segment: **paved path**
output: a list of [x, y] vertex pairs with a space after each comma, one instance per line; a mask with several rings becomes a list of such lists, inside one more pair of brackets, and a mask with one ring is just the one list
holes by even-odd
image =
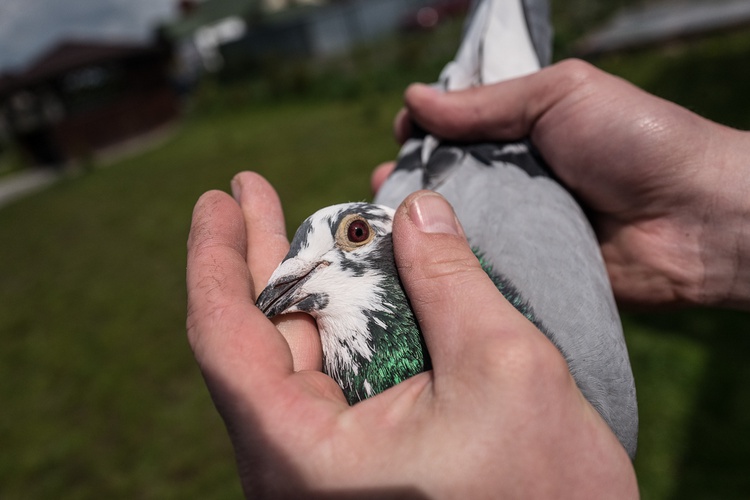
[[0, 177], [0, 208], [28, 195], [41, 190], [54, 183], [60, 178], [60, 174], [51, 169], [33, 168], [29, 168], [13, 174], [10, 174]]

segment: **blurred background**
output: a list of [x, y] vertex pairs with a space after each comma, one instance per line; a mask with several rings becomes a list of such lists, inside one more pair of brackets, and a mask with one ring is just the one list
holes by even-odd
[[[265, 175], [280, 192], [290, 232], [312, 211], [329, 204], [370, 198], [370, 169], [398, 153], [390, 130], [404, 87], [413, 81], [433, 81], [458, 46], [466, 0], [68, 0], [0, 0], [0, 498], [241, 498], [231, 447], [189, 350], [185, 336], [185, 245], [193, 204], [206, 189], [227, 189], [234, 173], [249, 168]], [[750, 486], [750, 314], [715, 310], [623, 315], [640, 400], [641, 432], [636, 466], [644, 498], [748, 498]], [[750, 1], [746, 0], [572, 0], [553, 2], [556, 60], [575, 55], [712, 119], [742, 129], [750, 129]]]

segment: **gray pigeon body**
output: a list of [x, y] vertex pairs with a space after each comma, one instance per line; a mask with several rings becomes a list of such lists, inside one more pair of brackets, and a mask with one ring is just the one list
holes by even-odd
[[[499, 283], [509, 288], [530, 317], [561, 351], [580, 390], [611, 428], [632, 458], [636, 452], [638, 420], [634, 381], [619, 316], [596, 237], [586, 217], [574, 198], [557, 182], [529, 140], [506, 143], [456, 144], [428, 135], [410, 139], [402, 148], [396, 169], [378, 192], [374, 203], [395, 208], [412, 192], [427, 188], [441, 193], [453, 206], [472, 247], [481, 254], [484, 266], [503, 276]], [[475, 4], [456, 60], [447, 65], [437, 85], [447, 91], [487, 84], [533, 72], [548, 62], [551, 30], [547, 21], [547, 1], [529, 0], [483, 0]], [[355, 254], [339, 245], [337, 238], [349, 230], [342, 226], [340, 211], [355, 210], [352, 206], [335, 211], [311, 217], [322, 228], [315, 237], [309, 221], [297, 232], [286, 260], [293, 260], [324, 233], [336, 249], [305, 264], [285, 264], [296, 269], [295, 294], [302, 279], [312, 288], [311, 269], [340, 267], [352, 278], [366, 276], [365, 267], [358, 271], [348, 263]], [[307, 299], [308, 309], [275, 307], [290, 285], [290, 272], [275, 273], [258, 302], [268, 315], [304, 309], [318, 319], [335, 308], [321, 289], [311, 294], [318, 299]], [[369, 351], [389, 333], [381, 327], [386, 317], [370, 314]], [[370, 302], [404, 293], [390, 280], [388, 294], [370, 296]], [[385, 245], [373, 254], [382, 260], [383, 248], [390, 248], [387, 238], [379, 234], [372, 245]], [[324, 354], [333, 364], [335, 346], [326, 351], [324, 338]], [[425, 362], [417, 365], [417, 371], [429, 368], [429, 359], [425, 350]], [[339, 348], [346, 360], [354, 350]], [[368, 382], [360, 392], [370, 392], [372, 383]], [[364, 364], [373, 360], [365, 355], [359, 360]], [[305, 303], [300, 297], [286, 302]], [[423, 345], [409, 352], [419, 352]]]
[[[567, 358], [571, 372], [583, 394], [605, 419], [633, 458], [637, 445], [638, 419], [635, 386], [621, 324], [606, 270], [595, 234], [578, 203], [554, 178], [542, 159], [528, 141], [494, 144], [464, 144], [446, 143], [429, 135], [409, 140], [402, 149], [396, 169], [377, 194], [375, 203], [396, 207], [410, 193], [420, 189], [431, 189], [440, 193], [452, 204], [472, 246], [481, 249], [486, 259], [510, 280], [532, 306]], [[491, 0], [478, 3], [456, 60], [445, 68], [439, 85], [447, 90], [458, 90], [520, 76], [548, 62], [551, 31], [546, 20], [546, 1]], [[529, 34], [517, 33], [513, 44], [496, 45], [492, 30], [502, 28], [504, 18], [512, 17], [523, 5]], [[502, 63], [503, 53], [514, 53], [520, 45], [522, 54], [533, 53], [536, 60], [513, 64], [509, 70]]]

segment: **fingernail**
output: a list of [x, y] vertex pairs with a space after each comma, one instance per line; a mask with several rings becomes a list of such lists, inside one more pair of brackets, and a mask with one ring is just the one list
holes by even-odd
[[453, 210], [449, 203], [441, 196], [435, 193], [431, 193], [422, 195], [413, 201], [409, 208], [409, 215], [417, 228], [426, 233], [439, 233], [455, 235], [462, 235], [463, 233]]
[[233, 178], [230, 183], [231, 189], [232, 194], [237, 203], [240, 203], [241, 197], [241, 185], [237, 180], [236, 178]]

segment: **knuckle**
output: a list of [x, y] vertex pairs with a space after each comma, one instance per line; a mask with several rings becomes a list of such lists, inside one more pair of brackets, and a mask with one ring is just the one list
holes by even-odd
[[600, 92], [605, 86], [605, 78], [608, 76], [600, 70], [588, 63], [584, 61], [576, 59], [568, 59], [556, 64], [550, 70], [555, 71], [554, 78], [550, 78], [550, 84], [555, 86], [550, 91], [567, 100], [577, 101], [577, 100]]
[[421, 310], [438, 305], [443, 310], [442, 304], [454, 305], [460, 298], [464, 297], [474, 289], [478, 280], [486, 280], [487, 276], [480, 266], [475, 256], [467, 250], [460, 250], [456, 248], [431, 248], [431, 250], [418, 255], [416, 259], [407, 259], [399, 264], [398, 271], [413, 307]]
[[407, 280], [411, 280], [416, 284], [423, 283], [433, 287], [449, 286], [454, 287], [474, 278], [477, 270], [482, 272], [477, 259], [472, 255], [465, 255], [454, 252], [445, 252], [435, 251], [424, 257], [421, 262], [408, 262], [399, 268], [399, 273], [406, 271]]
[[559, 74], [557, 76], [560, 82], [570, 87], [579, 87], [587, 85], [597, 80], [600, 73], [597, 69], [590, 64], [579, 59], [568, 59], [554, 65]]
[[443, 257], [437, 256], [427, 262], [424, 268], [425, 277], [436, 279], [461, 279], [466, 274], [479, 269], [479, 265], [476, 258], [472, 255], [470, 257], [466, 255], [447, 255]]

